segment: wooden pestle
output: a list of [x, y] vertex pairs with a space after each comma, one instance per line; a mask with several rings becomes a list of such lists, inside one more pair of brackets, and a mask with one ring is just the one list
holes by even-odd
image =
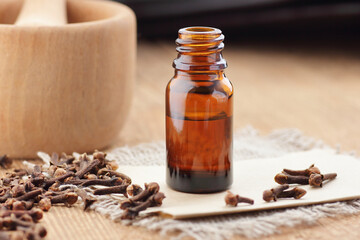
[[67, 23], [66, 4], [66, 0], [25, 0], [20, 13], [14, 25], [22, 25], [20, 26], [29, 25], [43, 25], [52, 26], [63, 25]]

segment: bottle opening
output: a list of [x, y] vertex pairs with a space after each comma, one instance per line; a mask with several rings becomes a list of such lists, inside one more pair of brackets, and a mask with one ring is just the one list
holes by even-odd
[[181, 32], [190, 32], [194, 34], [199, 33], [204, 34], [202, 33], [207, 33], [211, 34], [216, 33], [221, 34], [221, 30], [217, 29], [218, 28], [206, 27], [185, 27], [187, 28], [183, 28], [178, 31]]

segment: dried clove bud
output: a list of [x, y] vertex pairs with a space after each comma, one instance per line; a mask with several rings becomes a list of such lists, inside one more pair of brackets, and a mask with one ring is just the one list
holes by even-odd
[[50, 197], [51, 203], [51, 204], [55, 204], [62, 203], [66, 205], [66, 206], [70, 206], [76, 203], [78, 199], [78, 195], [77, 194], [73, 192], [69, 192], [61, 195]]
[[288, 184], [284, 184], [276, 187], [269, 190], [265, 190], [263, 193], [263, 200], [267, 202], [273, 201], [277, 201], [278, 195], [284, 191], [285, 190], [289, 188], [289, 186]]
[[84, 211], [86, 211], [95, 201], [96, 203], [96, 199], [88, 195], [85, 190], [81, 189], [77, 189], [76, 192], [80, 198], [81, 198], [84, 203]]
[[129, 199], [129, 200], [133, 202], [146, 200], [149, 196], [153, 194], [158, 192], [160, 188], [158, 184], [154, 182], [152, 182], [148, 184], [145, 184], [145, 190], [144, 190], [137, 195]]
[[[2, 196], [10, 189], [7, 187], [4, 186], [0, 187], [0, 197], [1, 196]], [[0, 186], [3, 185], [1, 183], [1, 179], [0, 182]]]
[[72, 164], [75, 159], [76, 158], [71, 155], [67, 155], [66, 153], [62, 153], [60, 159], [60, 164]]
[[33, 209], [31, 210], [16, 210], [18, 211], [10, 210], [0, 211], [0, 216], [3, 217], [11, 216], [12, 214], [16, 216], [15, 217], [19, 218], [24, 215], [27, 214], [32, 217], [33, 221], [36, 222], [40, 220], [43, 216], [43, 211], [39, 209]]
[[317, 187], [322, 187], [324, 181], [328, 180], [332, 180], [336, 178], [337, 176], [337, 174], [335, 173], [330, 173], [326, 174], [314, 174], [310, 175], [309, 182], [310, 186]]
[[95, 150], [95, 152], [93, 154], [93, 158], [96, 159], [103, 160], [105, 159], [107, 154], [106, 153]]
[[55, 183], [58, 182], [62, 182], [66, 180], [68, 178], [75, 175], [73, 172], [67, 172], [67, 173], [57, 177], [48, 179], [45, 182], [45, 184], [44, 188], [48, 188], [49, 187]]
[[313, 163], [310, 167], [304, 170], [295, 170], [287, 169], [283, 169], [283, 172], [289, 175], [296, 176], [309, 176], [314, 173], [320, 174], [320, 171], [318, 167], [315, 167], [315, 166]]
[[11, 215], [11, 216], [4, 217], [2, 220], [3, 227], [4, 227], [10, 230], [17, 230], [18, 227], [23, 228], [29, 228], [35, 225], [34, 224], [34, 223], [26, 221], [21, 220], [15, 217], [15, 215]]
[[34, 199], [31, 199], [26, 201], [21, 201], [24, 202], [25, 206], [25, 209], [28, 210], [32, 209], [34, 205], [34, 201], [36, 201]]
[[113, 171], [114, 169], [114, 171], [118, 169], [119, 166], [118, 165], [115, 161], [111, 161], [106, 163], [108, 167], [109, 166]]
[[124, 219], [132, 219], [138, 216], [139, 212], [140, 212], [147, 209], [149, 207], [162, 205], [162, 202], [165, 197], [165, 195], [164, 194], [160, 192], [156, 192], [156, 193], [150, 196], [146, 201], [142, 203], [137, 206], [125, 209], [121, 218]]
[[308, 185], [309, 183], [309, 177], [305, 176], [297, 176], [287, 175], [283, 173], [280, 173], [276, 175], [275, 178], [274, 178], [277, 183], [282, 184], [295, 184]]
[[14, 175], [17, 176], [21, 177], [27, 175], [28, 173], [26, 169], [14, 169]]
[[255, 204], [254, 203], [254, 200], [252, 199], [233, 194], [231, 191], [227, 191], [227, 194], [225, 196], [225, 201], [226, 205], [237, 206], [239, 202], [240, 203], [247, 203], [251, 205]]
[[116, 177], [120, 178], [125, 182], [129, 184], [131, 184], [132, 181], [131, 178], [124, 174], [116, 171], [105, 168], [101, 168], [103, 169], [100, 169], [97, 173], [98, 176], [105, 175], [107, 175], [111, 177], [115, 176]]
[[160, 188], [158, 184], [154, 182], [152, 182], [148, 184], [145, 184], [145, 190], [136, 195], [131, 198], [124, 200], [120, 203], [120, 207], [121, 209], [125, 209], [131, 207], [137, 206], [139, 205], [138, 202], [142, 202], [148, 199], [149, 197], [150, 196], [158, 192]]
[[61, 184], [60, 182], [55, 182], [55, 183], [51, 185], [48, 189], [48, 191], [51, 191], [56, 192], [60, 191], [59, 186], [60, 188]]
[[43, 176], [39, 176], [35, 177], [32, 177], [30, 180], [33, 185], [39, 187], [45, 182], [45, 177]]
[[127, 194], [126, 190], [128, 186], [128, 184], [123, 184], [121, 185], [110, 187], [105, 188], [97, 189], [92, 193], [95, 195], [101, 195], [117, 193], [124, 194], [126, 197], [127, 195]]
[[135, 196], [142, 192], [143, 190], [140, 185], [134, 184], [130, 185], [129, 185], [126, 190], [128, 195], [131, 196]]
[[84, 187], [89, 186], [95, 185], [108, 186], [114, 186], [120, 185], [122, 184], [122, 180], [117, 178], [111, 178], [107, 179], [90, 179], [92, 180], [84, 179], [80, 179], [70, 180], [66, 181], [67, 184], [71, 184]]
[[4, 177], [6, 178], [2, 178], [2, 182], [4, 186], [6, 186], [10, 185], [10, 184], [13, 179], [8, 177]]
[[19, 219], [27, 222], [33, 222], [33, 218], [29, 215], [27, 214], [25, 214], [21, 216], [20, 215]]
[[306, 190], [303, 189], [298, 187], [296, 187], [290, 190], [281, 192], [277, 196], [277, 198], [290, 198], [299, 199], [303, 197], [306, 193]]
[[21, 239], [34, 240], [39, 239], [43, 239], [47, 235], [47, 231], [43, 226], [39, 225], [34, 225], [28, 228], [22, 229], [23, 231], [23, 235]]
[[13, 178], [10, 183], [10, 186], [13, 187], [16, 185], [20, 184], [20, 180], [18, 176], [17, 176]]
[[85, 175], [85, 178], [89, 180], [93, 180], [98, 178], [97, 175], [93, 174], [89, 174]]
[[66, 189], [62, 191], [50, 191], [50, 190], [46, 192], [42, 195], [43, 198], [46, 197], [56, 196], [63, 195], [67, 193], [74, 192], [74, 190], [72, 189]]
[[12, 198], [12, 193], [9, 191], [7, 191], [4, 195], [0, 197], [0, 203], [3, 203], [7, 201], [7, 199]]
[[54, 173], [54, 177], [57, 178], [62, 176], [68, 173], [67, 172], [65, 169], [61, 168], [57, 168], [55, 172]]
[[26, 205], [24, 201], [15, 201], [12, 205], [12, 210], [26, 210]]
[[97, 185], [108, 186], [117, 186], [122, 184], [124, 182], [121, 179], [117, 178], [114, 178], [110, 179], [99, 179], [85, 180], [79, 185], [84, 187], [87, 186]]
[[41, 194], [42, 194], [43, 190], [44, 189], [36, 189], [32, 191], [26, 193], [21, 196], [20, 196], [15, 199], [20, 201], [24, 200], [28, 200], [33, 199], [37, 196]]
[[55, 152], [53, 152], [51, 156], [50, 163], [56, 166], [60, 165], [59, 159], [59, 155]]
[[38, 206], [41, 210], [46, 211], [48, 211], [51, 207], [51, 200], [48, 198], [44, 198], [40, 200], [38, 204]]
[[29, 192], [35, 189], [35, 186], [30, 182], [32, 181], [26, 181], [24, 185], [26, 193], [27, 192]]
[[1, 157], [0, 155], [0, 166], [4, 168], [5, 169], [7, 169], [11, 167], [13, 161], [6, 155], [2, 155]]
[[[36, 235], [39, 236], [41, 238], [45, 238], [47, 234], [47, 232], [46, 228], [40, 225], [35, 225], [33, 230], [35, 234], [35, 237]], [[38, 238], [34, 238], [36, 239]]]
[[82, 169], [76, 172], [75, 176], [77, 176], [79, 178], [83, 178], [84, 175], [89, 172], [94, 168], [100, 164], [100, 160], [99, 159], [95, 159], [92, 161], [86, 166]]
[[144, 202], [136, 201], [138, 202], [134, 202], [128, 199], [126, 199], [120, 202], [120, 209], [123, 209], [124, 210], [128, 208], [137, 206], [143, 203]]
[[14, 197], [18, 197], [24, 194], [25, 194], [25, 186], [23, 185], [16, 185], [12, 188], [13, 196]]
[[[128, 176], [122, 173], [120, 173], [112, 170], [108, 173], [113, 172], [111, 173], [115, 172], [113, 176], [115, 176], [115, 175], [120, 178], [126, 183], [131, 184], [132, 182], [131, 178]], [[118, 174], [115, 174], [116, 173]]]
[[3, 205], [4, 207], [8, 209], [12, 209], [13, 203], [17, 201], [13, 198], [8, 198]]
[[57, 167], [58, 166], [52, 165], [47, 169], [47, 173], [51, 176], [54, 176], [56, 169], [57, 171]]
[[30, 173], [32, 178], [41, 177], [39, 176], [44, 177], [42, 173], [41, 166], [37, 165], [34, 165], [34, 166], [31, 173]]

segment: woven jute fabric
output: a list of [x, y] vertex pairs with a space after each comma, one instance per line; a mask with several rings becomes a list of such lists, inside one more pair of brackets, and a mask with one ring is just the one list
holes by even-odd
[[[95, 196], [91, 194], [94, 189], [86, 188], [89, 193], [99, 200], [90, 208], [109, 217], [115, 221], [119, 221], [125, 224], [130, 224], [158, 231], [162, 234], [172, 233], [175, 239], [180, 239], [191, 236], [195, 239], [226, 239], [234, 235], [242, 235], [250, 238], [254, 238], [272, 234], [279, 233], [279, 227], [288, 226], [294, 226], [300, 224], [312, 224], [320, 218], [340, 214], [352, 214], [360, 212], [360, 200], [324, 204], [286, 209], [218, 216], [185, 220], [180, 220], [166, 219], [155, 216], [150, 216], [137, 219], [133, 221], [120, 221], [122, 211], [119, 207], [119, 201], [123, 197], [114, 195], [108, 196]], [[319, 149], [330, 148], [322, 142], [305, 136], [297, 129], [286, 129], [276, 130], [266, 136], [259, 135], [257, 131], [251, 127], [247, 127], [234, 134], [234, 161], [241, 161], [247, 159], [266, 158], [283, 156], [289, 153], [293, 153]], [[136, 166], [147, 165], [165, 165], [165, 144], [162, 140], [158, 142], [146, 143], [130, 147], [121, 147], [110, 150], [108, 154], [109, 158], [115, 160], [120, 165], [132, 165]], [[50, 157], [47, 154], [41, 153], [39, 155], [48, 165]], [[80, 155], [74, 153], [75, 158]], [[72, 186], [66, 185], [67, 188]]]

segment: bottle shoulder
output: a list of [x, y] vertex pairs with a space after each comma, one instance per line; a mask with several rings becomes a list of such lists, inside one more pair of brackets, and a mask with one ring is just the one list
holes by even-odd
[[197, 80], [185, 79], [181, 77], [173, 77], [168, 83], [166, 89], [166, 94], [176, 94], [181, 93], [185, 94], [190, 93], [215, 96], [221, 97], [225, 97], [230, 98], [233, 94], [233, 86], [230, 80], [224, 75], [221, 79], [203, 80]]

